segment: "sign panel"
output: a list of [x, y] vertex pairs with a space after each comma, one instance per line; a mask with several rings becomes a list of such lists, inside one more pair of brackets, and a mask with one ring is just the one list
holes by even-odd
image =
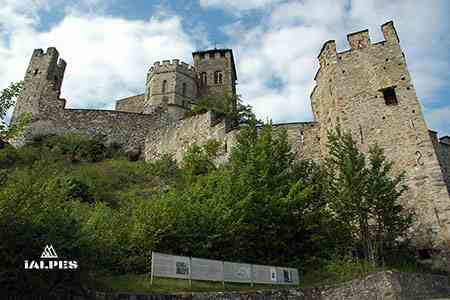
[[179, 256], [164, 254], [153, 252], [152, 270], [152, 274], [155, 276], [167, 277], [187, 279], [189, 278], [190, 269], [189, 264], [190, 266], [189, 257]]
[[298, 270], [293, 268], [286, 268], [278, 267], [276, 268], [277, 278], [277, 283], [280, 284], [298, 284], [299, 282]]
[[252, 269], [250, 264], [245, 264], [228, 262], [224, 262], [224, 280], [226, 281], [233, 282], [250, 283], [252, 282], [251, 269]]
[[192, 257], [191, 260], [191, 278], [197, 280], [223, 281], [223, 261], [204, 259], [196, 258]]
[[247, 283], [272, 284], [292, 284], [294, 285], [299, 283], [298, 269], [272, 266], [244, 264], [244, 263], [225, 262], [214, 260], [172, 255], [152, 252], [152, 278], [155, 276], [164, 277], [185, 279], [232, 282]]
[[275, 267], [260, 265], [253, 265], [253, 270], [254, 282], [257, 283], [276, 284], [277, 282], [277, 276], [276, 269]]

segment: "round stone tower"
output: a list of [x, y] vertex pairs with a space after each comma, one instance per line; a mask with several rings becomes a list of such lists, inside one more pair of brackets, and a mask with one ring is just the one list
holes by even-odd
[[165, 60], [161, 62], [155, 62], [148, 72], [146, 86], [145, 94], [144, 113], [151, 113], [157, 107], [163, 107], [167, 108], [168, 112], [176, 118], [182, 118], [186, 111], [190, 110], [191, 106], [197, 97], [197, 90], [196, 72], [194, 67], [175, 59], [171, 61]]

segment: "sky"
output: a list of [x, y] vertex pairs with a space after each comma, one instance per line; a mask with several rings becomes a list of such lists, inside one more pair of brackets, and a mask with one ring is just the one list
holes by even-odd
[[264, 120], [269, 118], [276, 122], [307, 121], [313, 120], [309, 96], [314, 86], [314, 75], [318, 68], [317, 56], [324, 42], [331, 39], [336, 40], [339, 52], [348, 49], [346, 34], [369, 28], [372, 42], [382, 41], [380, 25], [390, 20], [394, 21], [413, 81], [429, 127], [443, 135], [450, 135], [450, 1], [445, 0], [258, 0], [53, 0], [0, 0], [0, 90], [11, 82], [22, 80], [33, 49], [54, 46], [68, 63], [62, 88], [62, 97], [67, 100], [67, 107], [113, 109], [115, 99], [144, 92], [146, 73], [154, 61], [177, 58], [192, 64], [191, 52], [211, 48], [232, 48], [235, 56], [238, 79], [238, 92], [246, 103], [252, 105], [258, 117]]

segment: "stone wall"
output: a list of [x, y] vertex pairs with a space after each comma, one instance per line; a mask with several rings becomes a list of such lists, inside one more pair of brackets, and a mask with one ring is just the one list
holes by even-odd
[[103, 137], [106, 143], [117, 143], [123, 146], [125, 150], [131, 150], [138, 151], [143, 153], [145, 139], [149, 132], [162, 126], [166, 126], [169, 122], [168, 115], [163, 111], [157, 111], [152, 114], [141, 114], [117, 111], [78, 109], [64, 109], [60, 114], [50, 118], [37, 120], [30, 124], [26, 132], [27, 136], [31, 137], [39, 135], [54, 134], [62, 134], [71, 132], [84, 134], [90, 137]]
[[299, 122], [295, 123], [286, 123], [272, 124], [276, 131], [277, 128], [284, 128], [287, 132], [289, 142], [292, 146], [292, 150], [296, 153], [296, 157], [299, 159], [310, 159], [318, 162], [321, 156], [320, 149], [320, 140], [319, 136], [320, 132], [320, 125], [316, 122]]
[[439, 155], [438, 155], [440, 160], [442, 169], [444, 174], [448, 190], [450, 193], [450, 137], [447, 136], [445, 137], [440, 138], [439, 147]]
[[230, 130], [228, 122], [219, 118], [212, 111], [202, 114], [183, 119], [168, 127], [152, 131], [147, 137], [145, 144], [145, 160], [153, 160], [158, 158], [165, 154], [170, 154], [178, 162], [182, 161], [184, 154], [190, 146], [194, 144], [203, 145], [209, 140], [214, 139], [222, 143], [219, 153], [218, 162], [226, 160], [235, 142], [235, 136], [238, 130]]
[[143, 113], [144, 109], [144, 106], [145, 94], [139, 94], [141, 95], [137, 95], [124, 98], [116, 101], [115, 110], [118, 111], [130, 112], [139, 113]]
[[363, 299], [368, 300], [377, 300], [381, 299], [390, 300], [417, 300], [443, 298], [450, 298], [450, 289], [448, 277], [444, 276], [424, 274], [402, 273], [386, 271], [374, 274], [368, 276], [363, 279], [358, 279], [332, 286], [326, 286], [311, 288], [297, 288], [293, 287], [287, 288], [259, 290], [252, 291], [234, 292], [183, 293], [177, 294], [134, 294], [130, 293], [110, 294], [98, 292], [96, 295], [96, 300], [129, 300], [133, 299], [152, 300], [359, 300]]
[[[367, 152], [370, 145], [377, 144], [383, 148], [388, 159], [394, 162], [394, 174], [405, 172], [408, 189], [402, 200], [405, 207], [412, 210], [417, 214], [411, 234], [417, 247], [439, 249], [445, 252], [450, 248], [450, 200], [444, 179], [412, 81], [406, 65], [406, 61], [392, 22], [388, 22], [381, 27], [386, 40], [372, 44], [368, 32], [363, 31], [348, 35], [348, 39], [351, 46], [350, 50], [337, 53], [335, 41], [330, 41], [325, 44], [319, 56], [320, 68], [316, 76], [317, 85], [312, 94], [313, 111], [320, 125], [320, 146], [322, 155], [326, 155], [327, 130], [335, 128], [338, 123], [344, 131], [351, 131], [361, 150]], [[435, 262], [448, 269], [450, 261]], [[446, 257], [446, 255], [437, 255], [436, 259]]]

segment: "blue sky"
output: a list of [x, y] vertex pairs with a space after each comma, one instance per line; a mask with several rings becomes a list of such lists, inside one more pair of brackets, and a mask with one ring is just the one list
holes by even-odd
[[179, 58], [191, 64], [191, 51], [217, 46], [233, 48], [236, 59], [239, 83], [238, 91], [247, 103], [251, 104], [260, 118], [271, 118], [277, 122], [312, 120], [309, 95], [314, 85], [313, 77], [318, 67], [316, 56], [325, 40], [335, 39], [339, 50], [347, 50], [346, 33], [369, 28], [373, 42], [382, 39], [379, 25], [390, 20], [394, 20], [414, 83], [429, 126], [443, 134], [450, 135], [450, 38], [450, 1], [388, 0], [173, 0], [148, 1], [140, 0], [0, 0], [0, 88], [7, 86], [9, 82], [22, 79], [33, 49], [56, 46], [62, 56], [68, 63], [62, 93], [69, 107], [113, 108], [115, 99], [143, 92], [146, 72], [155, 60]]

